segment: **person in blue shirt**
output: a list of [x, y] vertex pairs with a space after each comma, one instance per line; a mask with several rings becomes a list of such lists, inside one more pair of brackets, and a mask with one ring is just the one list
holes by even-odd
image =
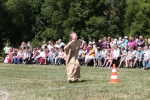
[[99, 47], [97, 47], [97, 51], [95, 55], [95, 61], [96, 63], [95, 67], [96, 65], [101, 66], [101, 60], [100, 62], [101, 58], [101, 55], [102, 53]]
[[134, 61], [134, 67], [138, 68], [136, 67], [141, 66], [142, 66], [143, 58], [143, 52], [142, 47], [139, 46], [137, 49], [136, 55]]
[[123, 37], [125, 38], [125, 42], [127, 46], [128, 44], [128, 37], [127, 36]]
[[144, 67], [145, 70], [150, 69], [150, 59], [149, 57], [147, 65], [145, 66], [147, 67]]

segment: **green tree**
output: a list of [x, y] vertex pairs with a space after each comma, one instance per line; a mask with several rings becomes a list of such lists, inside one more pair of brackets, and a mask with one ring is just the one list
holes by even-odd
[[125, 34], [134, 36], [137, 35], [142, 35], [147, 37], [150, 36], [149, 34], [150, 32], [150, 9], [149, 11], [150, 5], [150, 1], [148, 0], [127, 0], [127, 5], [125, 17]]

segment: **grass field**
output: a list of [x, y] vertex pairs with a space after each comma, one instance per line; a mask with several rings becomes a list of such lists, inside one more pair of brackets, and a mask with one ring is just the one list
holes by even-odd
[[117, 69], [118, 73], [118, 77], [120, 82], [117, 84], [111, 84], [109, 83], [111, 74], [111, 69], [107, 69], [99, 67], [82, 67], [81, 69], [81, 73], [83, 82], [77, 83], [68, 83], [67, 81], [66, 70], [65, 66], [52, 66], [48, 65], [44, 66], [30, 65], [23, 65], [3, 64], [1, 62], [0, 67], [0, 100], [54, 100], [150, 100], [150, 72], [148, 69], [147, 71], [140, 69], [125, 69], [123, 68]]

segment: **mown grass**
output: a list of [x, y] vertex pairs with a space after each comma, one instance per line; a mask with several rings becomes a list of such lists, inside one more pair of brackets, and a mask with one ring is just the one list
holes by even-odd
[[107, 69], [99, 67], [82, 67], [81, 69], [81, 73], [83, 82], [77, 83], [68, 83], [67, 81], [66, 70], [65, 66], [52, 66], [48, 65], [44, 66], [30, 65], [22, 65], [4, 64], [0, 64], [0, 100], [3, 98], [8, 95], [8, 99], [11, 100], [149, 100], [150, 96], [150, 87], [150, 72], [148, 69], [147, 71], [140, 69], [125, 69], [123, 68], [117, 69], [118, 73], [118, 77], [120, 82], [117, 84], [111, 84], [109, 83], [111, 74], [111, 69]]

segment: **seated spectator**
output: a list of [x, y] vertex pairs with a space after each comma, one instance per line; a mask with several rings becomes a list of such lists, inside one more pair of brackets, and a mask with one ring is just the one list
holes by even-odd
[[19, 64], [22, 63], [23, 52], [21, 48], [19, 51], [15, 50], [14, 57], [13, 56], [14, 62], [15, 64]]
[[107, 55], [108, 51], [104, 48], [106, 47], [103, 47], [101, 55], [101, 63], [104, 68], [105, 64], [104, 64], [106, 57], [107, 59]]
[[23, 60], [22, 64], [28, 64], [30, 61], [30, 56], [31, 56], [28, 50], [29, 49], [24, 49], [23, 53], [22, 62]]
[[105, 68], [111, 68], [114, 56], [113, 51], [114, 50], [109, 50], [110, 54], [109, 53], [109, 58], [105, 66]]
[[143, 67], [147, 67], [146, 66], [148, 62], [149, 57], [150, 59], [150, 51], [147, 45], [146, 47], [145, 45], [143, 53], [144, 55], [143, 63]]
[[145, 70], [150, 69], [150, 57], [148, 60], [148, 64], [147, 62], [146, 67], [144, 67]]
[[120, 50], [116, 44], [114, 47], [113, 53], [114, 55], [113, 63], [117, 65], [115, 66], [118, 66], [118, 62], [120, 59]]
[[136, 55], [134, 61], [134, 67], [142, 66], [143, 56], [143, 52], [142, 47], [139, 46], [137, 49]]
[[58, 41], [63, 49], [66, 44], [63, 42], [62, 41], [60, 38]]
[[87, 66], [90, 61], [93, 60], [94, 62], [94, 67], [96, 64], [94, 59], [95, 55], [95, 50], [94, 50], [92, 45], [89, 45], [88, 48], [89, 48], [89, 52], [86, 56], [85, 61], [85, 66]]
[[36, 54], [34, 60], [37, 65], [39, 64], [40, 56], [40, 52], [36, 52]]
[[102, 66], [104, 67], [104, 65], [106, 69], [106, 64], [108, 61], [110, 57], [111, 50], [107, 49], [106, 48], [107, 51], [106, 56], [104, 62]]
[[127, 46], [129, 41], [127, 36], [124, 37], [125, 41], [125, 43]]
[[55, 65], [55, 56], [56, 58], [55, 54], [56, 56], [54, 48], [51, 48], [51, 51], [49, 52], [49, 56], [48, 56], [50, 64], [53, 65]]
[[66, 54], [65, 53], [62, 49], [63, 48], [60, 48], [58, 54], [55, 59], [56, 60], [56, 64], [61, 65], [65, 65], [65, 58]]
[[98, 46], [97, 51], [95, 54], [95, 64], [99, 66], [101, 66], [101, 60], [100, 62], [101, 58], [101, 53], [102, 53], [99, 47]]
[[39, 61], [39, 65], [44, 64], [46, 64], [46, 55], [44, 50], [42, 49], [41, 49], [39, 57], [40, 57]]
[[83, 65], [85, 60], [85, 58], [87, 47], [85, 45], [82, 50], [82, 48], [80, 48], [78, 56], [78, 58], [80, 65]]
[[121, 47], [121, 53], [120, 58], [121, 56], [120, 62], [118, 68], [120, 68], [120, 66], [121, 66], [123, 62], [125, 62], [126, 57], [127, 55], [127, 51], [126, 53], [125, 47]]
[[130, 66], [132, 69], [133, 65], [133, 64], [136, 52], [133, 50], [133, 47], [130, 47], [128, 48], [129, 50], [127, 54], [127, 57], [125, 61], [126, 63], [126, 67], [125, 65], [126, 68]]

